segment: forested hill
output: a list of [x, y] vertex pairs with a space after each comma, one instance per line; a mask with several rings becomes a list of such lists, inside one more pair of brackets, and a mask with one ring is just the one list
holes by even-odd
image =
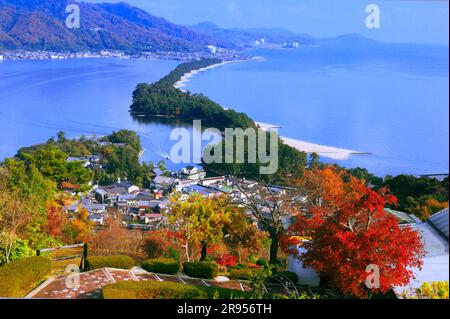
[[80, 29], [68, 29], [65, 24], [67, 16], [66, 7], [75, 1], [61, 0], [0, 0], [0, 49], [12, 50], [21, 49], [30, 50], [75, 51], [89, 50], [96, 51], [105, 49], [112, 50], [120, 50], [129, 53], [144, 51], [169, 51], [190, 52], [203, 50], [208, 45], [214, 45], [225, 48], [235, 48], [229, 42], [209, 36], [183, 26], [176, 25], [162, 18], [156, 17], [140, 9], [125, 3], [106, 3], [98, 4], [79, 2], [74, 2], [80, 7]]
[[204, 59], [196, 61], [192, 61], [187, 63], [183, 63], [178, 66], [166, 76], [158, 81], [158, 83], [164, 83], [168, 84], [173, 85], [181, 79], [184, 75], [196, 70], [197, 70], [218, 64], [222, 63], [223, 61], [219, 59], [215, 59]]
[[183, 118], [189, 120], [200, 119], [223, 131], [226, 127], [240, 127], [242, 128], [255, 127], [255, 122], [244, 113], [240, 113], [233, 110], [226, 110], [221, 106], [202, 94], [193, 94], [179, 90], [173, 86], [186, 73], [220, 63], [222, 61], [215, 59], [205, 59], [197, 61], [193, 61], [181, 64], [168, 75], [157, 82], [152, 84], [140, 83], [133, 93], [133, 103], [131, 106], [131, 112], [136, 115], [174, 117]]
[[[45, 143], [21, 148], [13, 160], [19, 161], [28, 167], [36, 167], [43, 176], [59, 186], [64, 183], [77, 184], [89, 189], [88, 183], [92, 181], [101, 185], [108, 185], [115, 182], [118, 178], [125, 179], [133, 183], [149, 187], [152, 173], [153, 164], [141, 164], [139, 160], [139, 154], [142, 149], [140, 139], [136, 132], [121, 130], [100, 138], [93, 138], [81, 137], [77, 139], [66, 138], [65, 133], [59, 132], [57, 138], [51, 138]], [[100, 161], [89, 169], [84, 168], [85, 159], [93, 155]], [[81, 160], [68, 161], [68, 157]], [[10, 158], [9, 163], [12, 163]]]

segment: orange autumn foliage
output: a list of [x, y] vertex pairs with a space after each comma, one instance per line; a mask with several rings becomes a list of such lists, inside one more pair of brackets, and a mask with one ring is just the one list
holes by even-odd
[[61, 238], [63, 235], [63, 231], [65, 226], [67, 222], [67, 219], [63, 211], [61, 206], [55, 203], [49, 203], [46, 208], [47, 219], [47, 223], [44, 227], [45, 231], [51, 236], [55, 238]]
[[77, 242], [83, 242], [87, 240], [89, 236], [90, 231], [93, 227], [93, 223], [89, 220], [89, 214], [87, 210], [82, 208], [75, 218], [70, 221], [71, 226], [75, 233], [75, 238]]

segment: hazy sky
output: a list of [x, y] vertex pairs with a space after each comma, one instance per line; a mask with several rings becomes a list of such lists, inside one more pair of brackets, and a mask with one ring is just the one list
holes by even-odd
[[[211, 21], [223, 27], [279, 27], [300, 33], [308, 33], [314, 36], [323, 37], [334, 36], [347, 33], [358, 33], [382, 41], [394, 42], [429, 43], [448, 43], [449, 33], [449, 0], [444, 0], [124, 0], [129, 3], [144, 9], [152, 14], [163, 17], [175, 23], [190, 25], [205, 21]], [[371, 3], [378, 4], [381, 10], [381, 28], [368, 30], [365, 25], [366, 13], [366, 6]], [[121, 2], [117, 0], [86, 0], [92, 2]]]

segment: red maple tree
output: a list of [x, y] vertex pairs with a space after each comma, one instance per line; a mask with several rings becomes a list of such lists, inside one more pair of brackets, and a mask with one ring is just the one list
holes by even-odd
[[238, 261], [238, 257], [235, 256], [230, 254], [223, 254], [216, 259], [217, 264], [224, 267], [229, 268], [235, 266]]
[[[290, 229], [289, 236], [284, 239], [284, 248], [302, 245], [307, 251], [299, 257], [305, 265], [311, 267], [327, 278], [343, 293], [366, 299], [373, 293], [386, 293], [394, 286], [402, 286], [408, 284], [413, 274], [410, 268], [421, 267], [424, 250], [419, 234], [407, 226], [399, 226], [395, 217], [385, 212], [385, 205], [395, 203], [396, 199], [384, 189], [376, 191], [366, 187], [365, 182], [347, 174], [342, 170], [332, 167], [308, 171], [298, 186], [303, 188], [306, 195], [302, 214], [298, 214], [297, 221]], [[372, 285], [366, 284], [374, 268], [366, 268], [370, 266], [379, 269], [379, 276], [376, 281], [371, 281]]]

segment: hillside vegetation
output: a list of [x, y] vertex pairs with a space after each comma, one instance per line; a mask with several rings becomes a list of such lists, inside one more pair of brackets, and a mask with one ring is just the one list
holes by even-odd
[[140, 9], [123, 2], [114, 4], [110, 3], [98, 4], [79, 2], [75, 3], [80, 7], [80, 29], [69, 29], [64, 25], [67, 17], [66, 7], [75, 1], [61, 0], [0, 0], [0, 49], [15, 50], [19, 49], [32, 50], [66, 51], [101, 50], [120, 50], [129, 53], [144, 51], [169, 51], [190, 52], [202, 50], [208, 45], [212, 44], [223, 48], [235, 48], [229, 43], [172, 23], [162, 18], [155, 17]]
[[241, 128], [255, 127], [255, 122], [244, 113], [240, 113], [233, 110], [226, 110], [221, 106], [202, 94], [193, 94], [179, 90], [173, 86], [184, 75], [194, 70], [198, 70], [216, 64], [223, 62], [217, 59], [204, 59], [197, 61], [193, 61], [181, 64], [169, 74], [156, 83], [150, 84], [143, 83], [139, 84], [133, 93], [133, 103], [131, 106], [131, 112], [135, 114], [141, 114], [147, 116], [179, 117], [189, 120], [202, 120], [206, 123], [222, 130], [228, 127], [243, 127]]

